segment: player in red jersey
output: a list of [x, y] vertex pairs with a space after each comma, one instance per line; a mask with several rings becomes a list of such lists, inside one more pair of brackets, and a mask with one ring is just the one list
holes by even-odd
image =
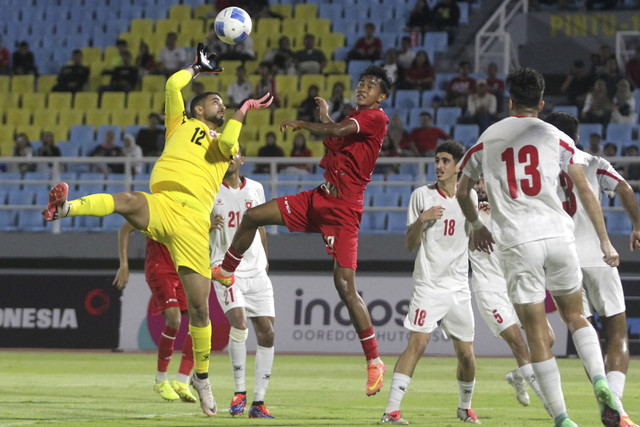
[[[187, 301], [181, 281], [167, 248], [163, 244], [146, 237], [145, 277], [152, 294], [153, 315], [162, 313], [165, 320], [165, 325], [158, 343], [157, 373], [154, 388], [165, 400], [172, 401], [180, 399], [186, 402], [192, 402], [196, 401], [188, 386], [190, 374], [194, 364], [192, 341], [191, 336], [187, 334], [183, 347], [183, 353], [177, 377], [173, 382], [169, 383], [167, 373], [169, 363], [173, 354], [175, 338], [180, 327], [182, 314], [188, 314]], [[129, 271], [127, 255], [131, 232], [136, 229], [126, 221], [118, 232], [118, 248], [120, 265], [113, 283], [120, 290], [125, 288], [129, 279]]]
[[356, 91], [356, 108], [340, 123], [333, 122], [329, 116], [327, 102], [319, 96], [315, 99], [320, 111], [321, 123], [313, 123], [297, 120], [289, 120], [281, 122], [280, 131], [306, 129], [327, 138], [322, 142], [328, 150], [320, 162], [326, 181], [315, 189], [275, 199], [246, 211], [239, 227], [221, 265], [213, 268], [212, 278], [229, 287], [234, 281], [233, 274], [253, 240], [257, 229], [267, 225], [286, 225], [290, 231], [318, 233], [322, 234], [328, 253], [334, 257], [334, 283], [340, 297], [348, 309], [351, 320], [358, 334], [367, 360], [368, 374], [366, 394], [370, 396], [377, 393], [382, 385], [385, 366], [378, 356], [377, 344], [368, 309], [356, 289], [355, 278], [357, 259], [358, 234], [363, 211], [364, 190], [369, 182], [385, 136], [388, 118], [379, 106], [388, 96], [391, 84], [385, 70], [377, 66], [370, 66], [361, 73]]

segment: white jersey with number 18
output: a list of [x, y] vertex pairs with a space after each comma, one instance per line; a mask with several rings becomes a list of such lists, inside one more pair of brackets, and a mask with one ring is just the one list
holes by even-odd
[[496, 242], [502, 250], [523, 243], [554, 237], [573, 237], [573, 221], [563, 209], [561, 201], [557, 195], [558, 177], [561, 170], [566, 170], [570, 163], [584, 163], [583, 157], [576, 153], [576, 148], [571, 138], [553, 126], [537, 118], [512, 116], [504, 119], [488, 128], [480, 137], [478, 142], [467, 152], [459, 164], [460, 170], [475, 183], [483, 174], [489, 201], [492, 207], [492, 231]]

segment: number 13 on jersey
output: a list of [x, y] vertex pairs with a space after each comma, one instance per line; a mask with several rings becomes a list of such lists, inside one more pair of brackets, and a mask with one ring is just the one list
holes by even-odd
[[[539, 163], [539, 158], [537, 148], [532, 145], [525, 145], [517, 151], [517, 159], [514, 147], [509, 147], [502, 153], [501, 158], [506, 165], [507, 178], [510, 196], [514, 199], [519, 197], [519, 187], [526, 196], [536, 196], [540, 192], [542, 183], [540, 173], [538, 169]], [[519, 164], [524, 166], [523, 173], [523, 177], [516, 176], [516, 160]]]

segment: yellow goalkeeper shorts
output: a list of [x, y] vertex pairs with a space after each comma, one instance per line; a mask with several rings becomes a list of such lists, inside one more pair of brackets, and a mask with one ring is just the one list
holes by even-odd
[[169, 191], [164, 191], [157, 193], [143, 193], [148, 201], [150, 219], [148, 228], [142, 232], [151, 238], [164, 244], [167, 248], [177, 269], [181, 266], [185, 266], [206, 277], [211, 278], [209, 237], [210, 223], [210, 215], [198, 200], [194, 197], [181, 192]]

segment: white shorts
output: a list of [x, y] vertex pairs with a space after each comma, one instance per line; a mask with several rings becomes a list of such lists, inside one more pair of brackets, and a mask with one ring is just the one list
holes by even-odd
[[608, 317], [622, 313], [626, 311], [623, 289], [619, 275], [618, 269], [606, 266], [600, 267], [582, 267], [583, 279], [583, 304], [585, 316], [591, 317], [594, 310], [598, 315]]
[[448, 293], [431, 293], [421, 286], [414, 286], [408, 313], [404, 320], [404, 327], [414, 332], [431, 333], [438, 327], [439, 321], [441, 328], [448, 336], [464, 342], [473, 342], [475, 330], [474, 316], [471, 304], [471, 297], [469, 289]]
[[474, 293], [479, 312], [495, 336], [499, 337], [504, 330], [513, 325], [521, 326], [513, 305], [505, 292], [498, 292], [485, 291]]
[[231, 287], [226, 287], [215, 281], [212, 281], [219, 304], [225, 313], [232, 308], [240, 307], [245, 308], [247, 317], [275, 317], [274, 295], [271, 281], [266, 272], [255, 277], [245, 278], [235, 277], [235, 282]]
[[568, 295], [581, 289], [582, 277], [573, 237], [557, 237], [520, 244], [502, 251], [501, 263], [506, 280], [510, 300], [515, 304], [534, 304], [544, 302], [546, 294], [545, 287], [554, 296]]

